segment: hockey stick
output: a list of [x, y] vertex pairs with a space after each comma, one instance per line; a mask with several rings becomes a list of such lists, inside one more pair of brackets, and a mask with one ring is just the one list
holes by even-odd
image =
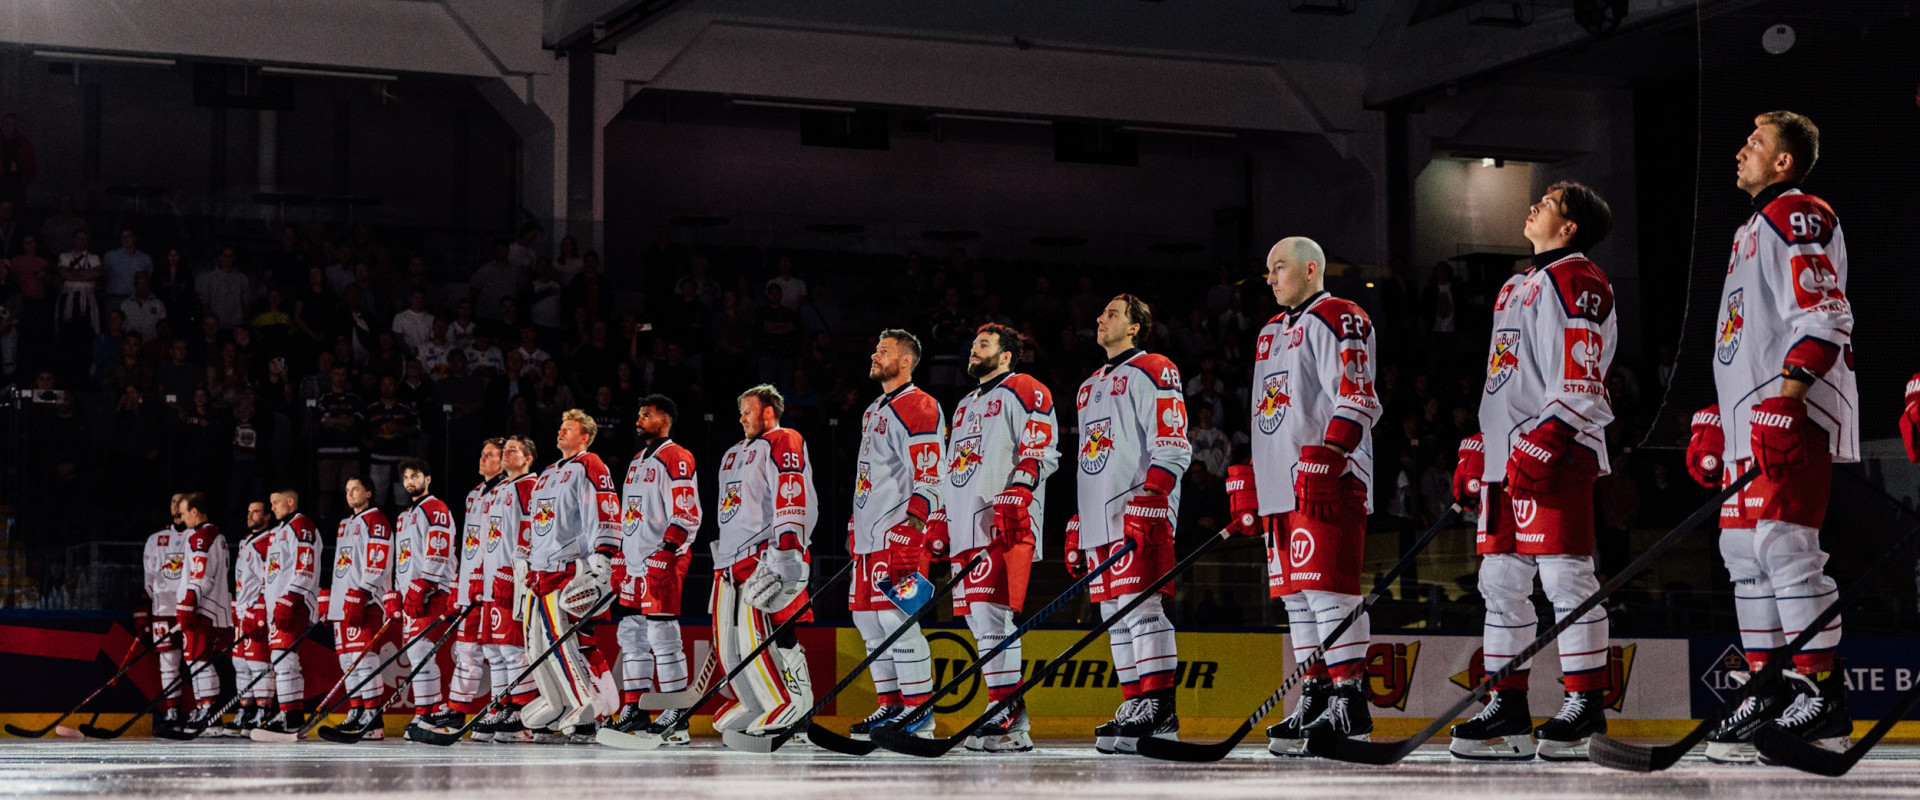
[[1307, 750], [1314, 755], [1344, 762], [1387, 766], [1405, 758], [1487, 693], [1493, 685], [1527, 664], [1533, 656], [1555, 641], [1556, 637], [1645, 569], [1693, 530], [1715, 515], [1723, 503], [1758, 476], [1760, 470], [1752, 469], [1741, 476], [1656, 542], [1644, 553], [1622, 569], [1596, 592], [1569, 611], [1498, 670], [1487, 674], [1468, 694], [1410, 738], [1396, 742], [1371, 742], [1339, 737], [1309, 739]]
[[[404, 696], [414, 680], [427, 664], [434, 663], [438, 653], [457, 632], [467, 615], [480, 606], [479, 602], [471, 602], [450, 620], [446, 628], [434, 642], [427, 654], [412, 666], [407, 675], [403, 677], [373, 715], [373, 724], [384, 725], [384, 712]], [[360, 742], [371, 729], [371, 725], [363, 728], [350, 731], [334, 726], [320, 726], [317, 731], [322, 738], [333, 743], [348, 744]], [[357, 691], [367, 683], [381, 675], [385, 668], [405, 654], [408, 647], [417, 642], [433, 629], [433, 625], [429, 625], [410, 639], [392, 655], [388, 656], [373, 673], [350, 691]]]
[[[951, 736], [943, 738], [921, 739], [906, 733], [904, 724], [886, 725], [875, 731], [872, 736], [879, 746], [896, 752], [923, 757], [938, 757], [953, 749], [995, 717], [1018, 702], [1028, 691], [1048, 680], [1056, 669], [1150, 598], [1214, 547], [1233, 535], [1222, 529], [1177, 562], [1162, 575], [1136, 593], [1132, 599], [1045, 665], [1035, 669], [1031, 678], [1023, 682], [1008, 696], [994, 703], [980, 716]], [[931, 701], [920, 708], [931, 714], [932, 705]]]
[[[1728, 697], [1716, 713], [1703, 720], [1683, 738], [1670, 744], [1653, 746], [1635, 745], [1598, 734], [1589, 739], [1589, 758], [1594, 762], [1611, 768], [1636, 772], [1664, 771], [1680, 760], [1748, 697], [1770, 686], [1780, 679], [1776, 671], [1769, 669], [1755, 675]], [[1902, 562], [1920, 540], [1920, 525], [1910, 530], [1895, 546], [1860, 575], [1792, 640], [1770, 654], [1769, 660], [1784, 663], [1798, 653], [1846, 609], [1856, 604], [1875, 584], [1880, 572], [1890, 563]], [[1907, 513], [1900, 503], [1877, 488], [1867, 484], [1903, 513]]]
[[1857, 742], [1844, 751], [1838, 752], [1820, 747], [1813, 742], [1793, 735], [1772, 724], [1761, 727], [1755, 735], [1755, 748], [1768, 760], [1810, 773], [1836, 778], [1845, 774], [1920, 702], [1920, 682], [1900, 696], [1893, 707]]
[[[721, 690], [745, 670], [781, 636], [791, 630], [812, 607], [818, 596], [815, 592], [810, 591], [806, 602], [784, 622], [769, 631], [761, 643], [742, 657], [740, 661], [691, 704], [685, 707], [690, 714], [719, 694]], [[656, 736], [644, 733], [635, 734], [619, 732], [603, 726], [596, 731], [596, 742], [616, 749], [653, 750], [666, 743], [666, 736]], [[858, 558], [849, 558], [847, 565], [821, 585], [823, 589], [850, 575], [858, 562]], [[716, 619], [715, 632], [719, 628]], [[719, 648], [716, 641], [715, 652]]]
[[[63, 714], [44, 727], [37, 729], [25, 729], [9, 723], [4, 726], [7, 733], [15, 737], [28, 738], [40, 738], [57, 729], [63, 738], [78, 738], [81, 734], [60, 724], [69, 717], [77, 713], [88, 704], [110, 688], [131, 670], [132, 666], [157, 648], [157, 642], [135, 655], [133, 650], [141, 645], [143, 638], [136, 633], [126, 653], [122, 656], [120, 669], [104, 683], [83, 699], [72, 709]], [[165, 637], [172, 637], [175, 633], [171, 631]], [[67, 731], [74, 731], [70, 737]]]
[[[285, 649], [269, 663], [268, 668], [255, 676], [245, 687], [237, 688], [234, 696], [217, 710], [209, 719], [218, 720], [231, 710], [259, 681], [267, 675], [273, 673], [273, 667], [288, 655], [297, 651], [298, 647], [316, 631], [327, 626], [323, 620], [311, 625]], [[156, 737], [183, 741], [195, 739], [205, 728], [189, 729], [184, 725], [177, 728], [157, 727], [152, 734]], [[213, 659], [209, 657], [205, 663], [211, 663]]]
[[[152, 712], [201, 671], [212, 665], [215, 659], [211, 656], [201, 660], [198, 665], [185, 670], [172, 682], [162, 689], [158, 696], [144, 708], [131, 716], [125, 723], [114, 729], [104, 729], [90, 723], [79, 726], [80, 731], [86, 738], [114, 739], [124, 734], [142, 717]], [[163, 738], [180, 738], [164, 726], [156, 726], [153, 735]], [[318, 625], [310, 628], [294, 641], [295, 646], [309, 636]]]
[[684, 708], [701, 694], [709, 684], [717, 661], [717, 648], [710, 646], [698, 675], [687, 689], [668, 693], [648, 693], [642, 696], [638, 704], [642, 710], [654, 711]]
[[[1121, 547], [1072, 583], [1051, 601], [1032, 614], [996, 647], [981, 655], [937, 690], [911, 714], [902, 718], [900, 722], [908, 724], [916, 723], [926, 715], [918, 709], [927, 709], [930, 714], [936, 700], [957, 689], [963, 680], [982, 670], [989, 661], [1016, 643], [1028, 632], [1081, 593], [1096, 578], [1103, 575], [1124, 556], [1133, 552], [1136, 546], [1132, 540], [1125, 540]], [[847, 755], [867, 755], [880, 745], [871, 740], [857, 740], [810, 722], [807, 733], [809, 741], [817, 746]]]
[[1326, 649], [1350, 628], [1388, 589], [1399, 576], [1413, 565], [1418, 556], [1437, 536], [1442, 530], [1452, 525], [1464, 512], [1460, 504], [1454, 504], [1420, 537], [1391, 569], [1378, 578], [1372, 592], [1327, 635], [1323, 636], [1319, 646], [1296, 666], [1282, 684], [1225, 740], [1210, 744], [1149, 737], [1137, 741], [1136, 753], [1154, 759], [1195, 763], [1209, 763], [1221, 760], [1237, 746], [1267, 714], [1280, 705], [1284, 698], [1302, 679], [1310, 666], [1322, 660]]
[[953, 571], [949, 578], [937, 587], [922, 606], [898, 626], [855, 665], [828, 691], [820, 697], [804, 716], [774, 735], [752, 735], [737, 731], [727, 730], [722, 732], [723, 742], [728, 748], [747, 752], [768, 753], [775, 751], [811, 725], [813, 718], [859, 677], [869, 665], [886, 653], [893, 644], [933, 611], [938, 599], [949, 594], [968, 573], [987, 556], [983, 548], [961, 568]]
[[295, 732], [275, 732], [256, 727], [248, 732], [248, 737], [255, 741], [277, 743], [295, 742], [308, 733], [350, 697], [353, 692], [364, 686], [366, 681], [342, 693], [340, 700], [331, 702], [334, 692], [345, 688], [345, 683], [355, 669], [368, 653], [378, 649], [378, 644], [398, 616], [388, 616], [371, 638], [369, 642], [342, 673], [341, 677], [328, 692], [312, 719]]

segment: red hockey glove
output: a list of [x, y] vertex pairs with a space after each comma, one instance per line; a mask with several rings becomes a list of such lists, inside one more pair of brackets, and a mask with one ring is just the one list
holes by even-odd
[[1173, 518], [1168, 497], [1164, 495], [1140, 494], [1130, 499], [1126, 504], [1123, 517], [1123, 531], [1125, 536], [1135, 542], [1137, 550], [1170, 542], [1173, 536]]
[[193, 589], [188, 589], [177, 603], [176, 614], [179, 619], [184, 620], [194, 615], [197, 610], [197, 591]]
[[275, 627], [282, 629], [292, 628], [299, 620], [299, 610], [295, 596], [288, 595], [280, 598], [272, 609], [272, 621]]
[[1509, 492], [1523, 496], [1548, 494], [1553, 490], [1558, 475], [1569, 468], [1568, 455], [1574, 446], [1575, 430], [1559, 420], [1549, 420], [1517, 438], [1507, 464], [1507, 485]]
[[855, 554], [855, 547], [856, 539], [854, 521], [850, 518], [847, 524], [847, 552], [850, 556]]
[[382, 604], [384, 613], [388, 616], [398, 616], [401, 612], [402, 604], [400, 592], [394, 591], [387, 591], [382, 598]]
[[911, 572], [917, 572], [923, 575], [927, 573], [928, 554], [926, 533], [903, 523], [888, 529], [886, 536], [886, 558], [893, 580], [897, 582]]
[[610, 561], [610, 585], [615, 591], [619, 591], [627, 582], [631, 575], [628, 569], [624, 553], [616, 553]]
[[1064, 564], [1070, 577], [1077, 579], [1085, 576], [1089, 568], [1085, 560], [1085, 555], [1080, 547], [1079, 541], [1080, 523], [1079, 517], [1076, 513], [1067, 524], [1063, 543], [1064, 551]]
[[1790, 470], [1807, 462], [1810, 447], [1806, 405], [1803, 400], [1784, 397], [1773, 397], [1753, 406], [1750, 420], [1752, 453], [1755, 463], [1767, 478], [1775, 480], [1784, 478]]
[[1295, 475], [1296, 510], [1312, 519], [1331, 520], [1338, 515], [1340, 501], [1340, 480], [1346, 469], [1347, 457], [1332, 448], [1321, 445], [1308, 445], [1301, 448]]
[[259, 634], [267, 629], [267, 609], [263, 601], [247, 609], [242, 619], [245, 631], [249, 635]]
[[647, 557], [644, 563], [644, 574], [650, 593], [656, 587], [663, 587], [668, 584], [677, 556], [676, 550], [664, 546]]
[[133, 612], [133, 624], [136, 635], [142, 632], [151, 633], [152, 629], [153, 619], [149, 610], [150, 600]]
[[1474, 508], [1478, 506], [1483, 486], [1483, 478], [1485, 470], [1484, 447], [1484, 436], [1477, 433], [1460, 441], [1457, 453], [1458, 460], [1452, 483], [1452, 490], [1454, 501], [1464, 508]]
[[416, 619], [427, 617], [431, 609], [430, 604], [437, 589], [424, 578], [416, 578], [411, 583], [406, 591], [402, 605], [402, 609], [406, 616]]
[[950, 546], [948, 519], [945, 510], [938, 510], [930, 513], [927, 519], [925, 532], [927, 549], [933, 559], [944, 560], [947, 556]]
[[1900, 423], [1901, 433], [1909, 460], [1920, 465], [1920, 373], [1916, 373], [1909, 381], [1906, 387], [1904, 411]]
[[1709, 489], [1720, 488], [1722, 476], [1722, 460], [1725, 449], [1725, 439], [1719, 407], [1716, 403], [1695, 413], [1690, 424], [1691, 435], [1686, 453], [1686, 464], [1688, 472], [1697, 483]]
[[1030, 535], [1032, 531], [1031, 505], [1034, 500], [1031, 488], [1016, 485], [1008, 487], [992, 499], [993, 509], [993, 532], [998, 541], [1011, 543]]
[[372, 602], [370, 593], [363, 589], [354, 588], [344, 591], [343, 620], [348, 627], [360, 628], [366, 626], [368, 605]]
[[1226, 527], [1231, 534], [1245, 536], [1259, 535], [1262, 531], [1259, 522], [1258, 498], [1254, 470], [1250, 463], [1228, 466], [1224, 487], [1228, 497], [1230, 519]]

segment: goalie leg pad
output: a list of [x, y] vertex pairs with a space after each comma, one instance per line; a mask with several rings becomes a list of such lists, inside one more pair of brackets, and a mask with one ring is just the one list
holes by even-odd
[[[1507, 553], [1485, 555], [1478, 576], [1478, 587], [1486, 605], [1486, 614], [1483, 631], [1483, 657], [1485, 670], [1489, 673], [1502, 669], [1535, 638], [1538, 619], [1531, 600], [1536, 564], [1533, 557]], [[1521, 664], [1497, 689], [1522, 690], [1527, 688], [1528, 664]]]
[[[743, 660], [743, 656], [754, 647], [751, 638], [752, 620], [748, 617], [758, 611], [745, 604], [739, 586], [729, 569], [716, 572], [713, 590], [714, 641], [718, 651], [719, 668], [724, 672], [732, 672]], [[727, 683], [733, 698], [715, 715], [714, 725], [717, 730], [745, 731], [766, 710], [751, 684], [754, 670], [743, 670]]]
[[[1557, 646], [1566, 690], [1571, 693], [1607, 688], [1609, 681], [1608, 671], [1610, 622], [1605, 606], [1595, 606], [1557, 637]], [[1600, 583], [1594, 573], [1594, 561], [1590, 556], [1557, 555], [1536, 557], [1542, 585], [1555, 610], [1556, 622], [1565, 619], [1568, 612], [1599, 591]]]
[[1781, 620], [1773, 586], [1754, 549], [1758, 531], [1750, 528], [1729, 528], [1721, 530], [1719, 548], [1733, 583], [1735, 609], [1742, 645], [1751, 671], [1765, 667], [1770, 653], [1784, 645]]

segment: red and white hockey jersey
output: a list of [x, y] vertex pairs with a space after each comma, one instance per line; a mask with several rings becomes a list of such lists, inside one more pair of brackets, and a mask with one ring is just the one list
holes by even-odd
[[668, 527], [679, 527], [680, 553], [688, 552], [702, 520], [702, 510], [698, 496], [695, 461], [690, 451], [674, 442], [666, 440], [636, 455], [626, 473], [623, 486], [622, 547], [629, 574], [640, 574], [644, 560], [661, 548]]
[[216, 526], [206, 523], [184, 535], [187, 542], [187, 565], [186, 574], [179, 587], [179, 596], [175, 598], [176, 603], [192, 591], [196, 601], [196, 614], [211, 620], [216, 628], [231, 627], [232, 604], [233, 598], [225, 578], [230, 567], [231, 557], [226, 539]]
[[603, 552], [611, 557], [620, 547], [620, 509], [618, 493], [604, 464], [596, 454], [583, 450], [577, 455], [559, 460], [541, 473], [531, 499], [531, 530], [529, 568], [536, 571], [557, 572], [566, 570], [592, 552]]
[[993, 540], [994, 497], [1016, 483], [1032, 488], [1034, 498], [1030, 511], [1034, 524], [1034, 559], [1040, 558], [1045, 482], [1058, 467], [1057, 424], [1051, 391], [1030, 375], [1011, 373], [973, 390], [957, 403], [947, 441], [947, 475], [940, 495], [948, 515], [950, 552], [959, 553], [985, 546]]
[[1756, 199], [1758, 209], [1736, 233], [1718, 311], [1713, 369], [1727, 448], [1725, 463], [1744, 469], [1750, 458], [1752, 406], [1777, 394], [1783, 368], [1802, 367], [1819, 376], [1806, 395], [1809, 421], [1824, 430], [1835, 462], [1852, 462], [1860, 459], [1857, 380], [1851, 350], [1852, 311], [1845, 292], [1848, 268], [1844, 238], [1835, 214], [1825, 202], [1788, 183], [1769, 188]]
[[870, 554], [887, 548], [886, 531], [912, 518], [924, 523], [930, 511], [939, 507], [944, 418], [937, 400], [910, 382], [872, 402], [863, 414], [861, 441], [856, 465], [852, 523], [854, 553]]
[[1274, 317], [1260, 330], [1256, 346], [1251, 404], [1251, 456], [1261, 515], [1272, 515], [1295, 510], [1294, 469], [1302, 447], [1333, 442], [1350, 452], [1349, 470], [1367, 489], [1366, 511], [1372, 512], [1373, 458], [1371, 431], [1382, 412], [1374, 388], [1374, 336], [1368, 316], [1358, 305], [1320, 291], [1298, 307]]
[[1508, 278], [1496, 298], [1487, 372], [1478, 418], [1485, 438], [1485, 482], [1505, 482], [1508, 459], [1517, 438], [1551, 419], [1561, 420], [1576, 432], [1576, 442], [1594, 453], [1602, 476], [1611, 470], [1603, 431], [1613, 418], [1605, 383], [1618, 343], [1614, 296], [1607, 276], [1581, 253], [1551, 251], [1534, 259], [1551, 261]]
[[491, 582], [485, 568], [484, 560], [491, 521], [489, 506], [495, 486], [503, 480], [500, 474], [474, 487], [467, 496], [460, 529], [457, 574], [457, 605], [463, 607], [476, 600], [490, 600]]
[[[533, 492], [538, 482], [538, 475], [528, 472], [518, 477], [503, 481], [494, 488], [488, 507], [491, 526], [488, 535], [486, 566], [492, 575], [511, 580], [513, 560], [529, 558], [532, 518], [531, 503]], [[495, 590], [494, 597], [496, 602], [511, 602], [511, 585], [503, 587], [508, 592], [504, 597]]]
[[267, 609], [264, 597], [266, 552], [270, 539], [271, 530], [250, 534], [240, 542], [234, 562], [234, 579], [232, 599], [232, 618], [236, 625], [249, 613], [256, 614], [260, 620], [266, 617]]
[[756, 555], [763, 545], [776, 545], [783, 536], [795, 536], [803, 548], [809, 546], [818, 514], [818, 499], [814, 489], [810, 455], [802, 437], [790, 428], [774, 428], [757, 437], [743, 440], [725, 452], [718, 478], [719, 500], [717, 514], [719, 533], [714, 565], [717, 570]]
[[176, 615], [180, 584], [185, 576], [188, 538], [186, 531], [170, 526], [150, 534], [143, 548], [144, 591], [150, 599], [151, 613], [155, 616], [172, 617]]
[[310, 518], [298, 511], [272, 528], [265, 556], [265, 581], [264, 598], [270, 612], [285, 597], [295, 597], [295, 604], [304, 604], [309, 620], [318, 620], [317, 594], [318, 590], [317, 559], [320, 553], [321, 544], [317, 528]]
[[1181, 479], [1193, 457], [1187, 435], [1187, 414], [1178, 370], [1168, 358], [1135, 348], [1112, 358], [1079, 387], [1076, 399], [1080, 434], [1077, 489], [1080, 546], [1086, 550], [1124, 539], [1122, 518], [1127, 501], [1148, 488], [1166, 494], [1177, 519]]
[[364, 591], [372, 601], [379, 602], [392, 588], [392, 571], [394, 532], [383, 512], [372, 505], [339, 523], [336, 536], [334, 569], [325, 612], [325, 619], [336, 621], [345, 620], [346, 595], [349, 590], [358, 589]]
[[424, 580], [433, 587], [450, 591], [454, 590], [455, 565], [454, 542], [455, 538], [454, 521], [447, 504], [432, 495], [427, 495], [400, 513], [395, 526], [392, 588], [404, 596], [416, 580]]

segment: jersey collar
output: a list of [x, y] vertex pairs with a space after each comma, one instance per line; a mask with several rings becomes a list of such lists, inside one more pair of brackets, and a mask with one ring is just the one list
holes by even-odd
[[639, 458], [643, 461], [651, 457], [655, 454], [663, 447], [671, 442], [670, 437], [663, 436], [654, 440], [644, 447]]
[[1286, 308], [1282, 310], [1282, 314], [1287, 318], [1287, 324], [1291, 325], [1297, 323], [1300, 317], [1323, 297], [1330, 296], [1326, 290], [1322, 289], [1312, 294], [1305, 300], [1296, 306]]
[[888, 404], [894, 399], [911, 389], [915, 388], [915, 384], [910, 380], [900, 387], [890, 392], [884, 394], [879, 398], [878, 403], [883, 406]]
[[1752, 198], [1752, 207], [1755, 213], [1763, 211], [1766, 206], [1779, 197], [1787, 192], [1799, 189], [1800, 185], [1793, 181], [1783, 181], [1768, 186]]
[[1109, 359], [1105, 363], [1105, 368], [1110, 370], [1125, 363], [1141, 353], [1146, 352], [1141, 348], [1137, 347], [1133, 347]]
[[983, 396], [989, 393], [1000, 385], [1007, 379], [1016, 373], [1010, 370], [1009, 371], [985, 383], [980, 384], [974, 392], [974, 396]]
[[1543, 268], [1578, 253], [1576, 248], [1569, 246], [1567, 247], [1557, 248], [1537, 253], [1531, 257], [1531, 264], [1533, 268]]
[[433, 495], [430, 493], [423, 496], [409, 505], [408, 510], [416, 510], [428, 500], [434, 499]]

